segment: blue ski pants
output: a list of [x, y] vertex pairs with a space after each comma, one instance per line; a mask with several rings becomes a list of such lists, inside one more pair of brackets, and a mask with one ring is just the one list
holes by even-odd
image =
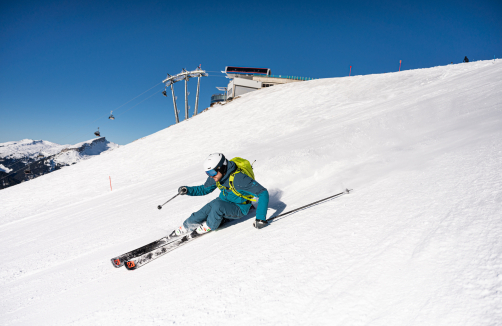
[[228, 202], [223, 200], [218, 197], [204, 206], [198, 211], [193, 213], [188, 219], [184, 221], [183, 225], [186, 229], [191, 230], [196, 228], [205, 221], [208, 227], [212, 230], [216, 230], [219, 226], [223, 218], [232, 219], [236, 219], [240, 218], [244, 216], [239, 206], [234, 203]]

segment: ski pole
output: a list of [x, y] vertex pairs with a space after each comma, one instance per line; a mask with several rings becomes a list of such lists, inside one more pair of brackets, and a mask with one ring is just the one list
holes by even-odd
[[163, 206], [172, 200], [179, 195], [179, 193], [173, 197], [163, 204], [158, 206], [159, 211], [161, 209], [162, 209]]
[[320, 200], [303, 206], [301, 207], [279, 215], [267, 219], [267, 221], [270, 221], [276, 218], [290, 214], [294, 212], [313, 205], [327, 200], [333, 198], [338, 197], [342, 195], [350, 193], [351, 190], [352, 192], [352, 189], [346, 189], [346, 190], [342, 192], [326, 198]]

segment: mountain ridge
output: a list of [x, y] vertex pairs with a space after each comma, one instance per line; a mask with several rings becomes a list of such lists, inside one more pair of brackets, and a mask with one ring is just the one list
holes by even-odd
[[43, 140], [24, 139], [19, 141], [15, 141], [0, 143], [0, 185], [0, 189], [4, 189], [33, 179], [60, 169], [66, 166], [73, 165], [83, 160], [87, 160], [95, 156], [115, 149], [119, 147], [117, 144], [107, 141], [105, 137], [101, 137], [71, 145], [62, 145]]

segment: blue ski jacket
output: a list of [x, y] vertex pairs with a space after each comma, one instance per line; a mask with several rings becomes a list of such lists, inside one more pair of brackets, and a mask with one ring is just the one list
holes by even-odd
[[[269, 192], [255, 180], [243, 173], [237, 173], [234, 178], [234, 186], [237, 191], [244, 196], [253, 195], [259, 199], [256, 215], [256, 219], [266, 220], [266, 216], [269, 200]], [[223, 200], [234, 203], [239, 206], [244, 215], [248, 214], [252, 204], [248, 202], [246, 205], [246, 200], [236, 195], [230, 190], [222, 189], [219, 198]], [[214, 191], [217, 187], [216, 182], [209, 176], [203, 185], [190, 187], [187, 186], [187, 195], [192, 196], [204, 196]], [[226, 175], [220, 180], [220, 184], [229, 189], [229, 176], [235, 171], [237, 167], [235, 163], [229, 160]]]

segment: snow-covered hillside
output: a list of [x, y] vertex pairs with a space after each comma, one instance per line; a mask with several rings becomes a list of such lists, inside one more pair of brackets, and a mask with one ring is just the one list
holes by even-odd
[[[147, 325], [502, 325], [502, 59], [377, 75], [327, 79], [281, 85], [250, 93], [224, 106], [217, 106], [195, 117], [108, 153], [0, 192], [0, 254], [4, 261], [0, 270], [0, 320], [2, 325], [105, 325], [129, 323]], [[180, 185], [200, 185], [205, 179], [201, 163], [213, 151], [253, 160], [256, 179], [271, 192], [269, 217], [353, 187], [353, 193], [279, 219], [260, 231], [252, 228], [252, 214], [228, 228], [211, 233], [135, 271], [113, 268], [110, 258], [161, 237], [218, 194], [202, 197], [179, 196], [159, 211], [156, 207], [174, 195]]]
[[119, 145], [108, 141], [103, 137], [91, 140], [83, 142], [68, 146], [55, 158], [55, 161], [59, 163], [69, 165], [77, 163], [83, 160], [86, 160], [102, 153], [113, 150], [119, 147]]
[[0, 157], [4, 159], [31, 159], [35, 160], [39, 158], [39, 155], [46, 157], [52, 156], [58, 154], [63, 151], [68, 152], [77, 152], [79, 155], [74, 155], [73, 159], [69, 159], [69, 157], [58, 157], [58, 162], [64, 163], [69, 165], [88, 158], [93, 155], [98, 155], [104, 151], [116, 149], [119, 145], [105, 140], [104, 138], [99, 138], [86, 141], [73, 145], [62, 145], [43, 140], [38, 140], [24, 139], [20, 141], [16, 141], [0, 143]]
[[24, 140], [0, 143], [0, 157], [5, 158], [14, 159], [18, 159], [29, 158], [36, 159], [39, 154], [46, 156], [54, 155], [70, 145], [62, 145], [43, 140], [22, 139]]
[[[0, 143], [0, 189], [15, 185], [52, 172], [66, 166], [72, 165], [100, 154], [106, 152], [116, 149], [120, 145], [107, 141], [104, 136], [73, 145], [61, 145], [43, 140], [38, 140], [24, 139], [20, 141], [16, 141]], [[25, 171], [31, 172], [25, 175]]]

